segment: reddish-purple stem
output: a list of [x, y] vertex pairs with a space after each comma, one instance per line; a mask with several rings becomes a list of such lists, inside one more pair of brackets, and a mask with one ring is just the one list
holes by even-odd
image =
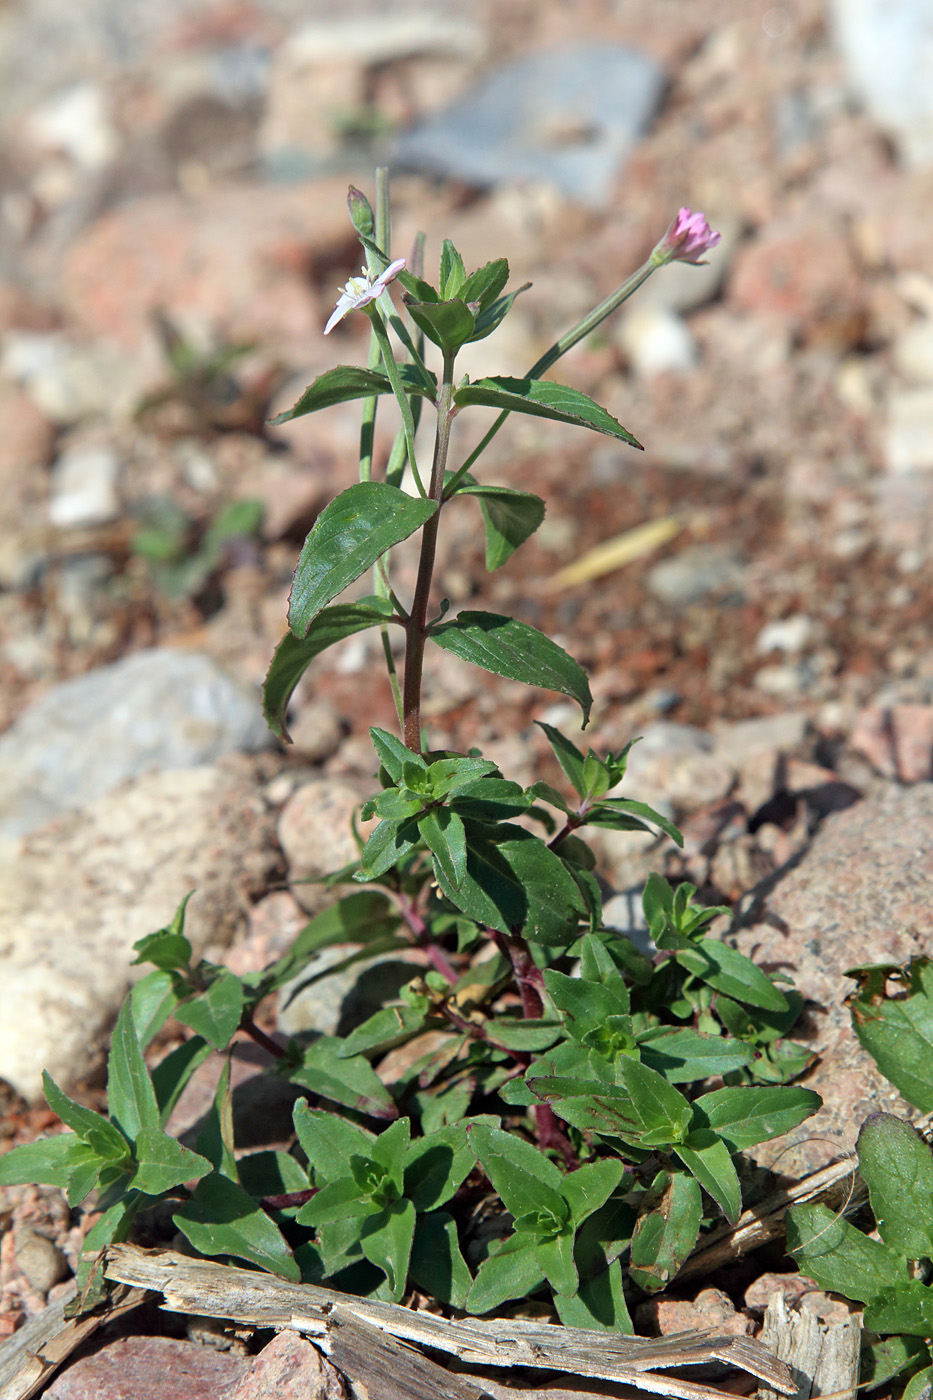
[[403, 919], [419, 945], [426, 953], [433, 967], [452, 985], [458, 980], [458, 975], [440, 945], [433, 939], [426, 924], [407, 895], [395, 891], [392, 896]]

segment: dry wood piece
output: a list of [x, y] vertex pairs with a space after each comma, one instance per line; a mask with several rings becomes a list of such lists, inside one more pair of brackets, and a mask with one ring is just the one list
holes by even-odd
[[366, 1300], [309, 1285], [291, 1284], [272, 1276], [189, 1258], [167, 1251], [147, 1251], [128, 1245], [114, 1245], [107, 1251], [104, 1272], [110, 1280], [162, 1292], [168, 1310], [219, 1317], [276, 1329], [292, 1328], [315, 1340], [331, 1356], [348, 1319], [401, 1341], [455, 1356], [462, 1365], [509, 1367], [521, 1366], [558, 1370], [582, 1377], [618, 1381], [642, 1390], [683, 1400], [714, 1400], [724, 1392], [675, 1377], [659, 1375], [659, 1371], [715, 1361], [747, 1371], [782, 1394], [793, 1394], [795, 1387], [787, 1368], [758, 1341], [747, 1337], [716, 1337], [703, 1333], [687, 1333], [655, 1340], [517, 1321], [449, 1320], [396, 1305]]
[[122, 1287], [114, 1291], [109, 1309], [105, 1312], [95, 1311], [71, 1320], [64, 1317], [65, 1309], [74, 1297], [74, 1290], [50, 1305], [40, 1314], [29, 1321], [0, 1346], [0, 1400], [27, 1400], [41, 1389], [67, 1357], [103, 1324], [132, 1310], [145, 1300], [146, 1290]]
[[[839, 1323], [824, 1323], [816, 1314], [805, 1310], [789, 1312], [782, 1293], [776, 1293], [769, 1303], [765, 1314], [762, 1338], [789, 1367], [796, 1385], [794, 1400], [808, 1400], [812, 1397], [833, 1395], [841, 1400], [854, 1400], [858, 1384], [860, 1349], [860, 1319], [857, 1314]], [[761, 1389], [758, 1400], [779, 1400], [772, 1390]]]

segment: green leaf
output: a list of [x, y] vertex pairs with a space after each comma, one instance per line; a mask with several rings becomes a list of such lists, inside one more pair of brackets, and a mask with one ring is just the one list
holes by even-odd
[[131, 1002], [128, 997], [123, 1003], [113, 1033], [108, 1063], [108, 1108], [113, 1122], [119, 1126], [126, 1138], [135, 1140], [141, 1129], [159, 1130], [160, 1113], [152, 1083], [145, 1064], [133, 1020]]
[[514, 1298], [527, 1298], [541, 1286], [545, 1277], [538, 1258], [533, 1237], [514, 1235], [481, 1265], [466, 1300], [466, 1311], [475, 1314], [483, 1314]]
[[[390, 381], [383, 372], [354, 366], [336, 366], [316, 378], [291, 409], [279, 414], [271, 420], [271, 425], [276, 426], [327, 407], [352, 400], [393, 393]], [[407, 393], [431, 396], [428, 386], [423, 383], [419, 374], [410, 365], [400, 365], [399, 369]]]
[[183, 1090], [194, 1072], [211, 1053], [211, 1047], [199, 1037], [192, 1037], [178, 1046], [161, 1060], [152, 1070], [152, 1083], [159, 1109], [159, 1125], [165, 1126]]
[[298, 934], [288, 953], [263, 972], [257, 990], [264, 996], [282, 986], [304, 967], [313, 954], [337, 944], [358, 943], [364, 947], [392, 935], [399, 926], [400, 918], [387, 896], [381, 892], [367, 890], [349, 894], [314, 917]]
[[459, 816], [448, 808], [441, 807], [428, 811], [418, 820], [418, 832], [434, 857], [437, 868], [441, 870], [446, 881], [455, 887], [459, 887], [465, 878], [467, 858], [466, 837], [463, 822]]
[[703, 1214], [700, 1186], [694, 1177], [683, 1171], [663, 1171], [658, 1174], [642, 1200], [639, 1217], [632, 1240], [630, 1276], [637, 1285], [649, 1293], [663, 1289], [674, 1279], [696, 1243]]
[[117, 1127], [97, 1112], [75, 1102], [64, 1093], [47, 1072], [43, 1071], [43, 1091], [49, 1108], [95, 1152], [107, 1162], [119, 1162], [128, 1159], [130, 1150], [126, 1139]]
[[383, 1207], [381, 1203], [373, 1199], [372, 1193], [350, 1175], [328, 1183], [300, 1208], [296, 1220], [299, 1225], [317, 1228], [339, 1222], [362, 1219], [369, 1216], [382, 1214]]
[[933, 1290], [918, 1279], [883, 1289], [874, 1299], [870, 1300], [865, 1312], [865, 1327], [882, 1334], [899, 1333], [928, 1338], [933, 1334]]
[[912, 1375], [902, 1393], [901, 1400], [930, 1400], [931, 1390], [933, 1386], [933, 1366], [929, 1366]]
[[130, 997], [133, 1019], [141, 1047], [145, 1049], [164, 1025], [186, 993], [184, 982], [178, 990], [179, 979], [176, 974], [155, 968], [132, 986]]
[[403, 300], [414, 322], [425, 335], [447, 355], [455, 354], [472, 337], [477, 320], [461, 298], [453, 298], [436, 302], [413, 300], [405, 293]]
[[360, 1239], [360, 1247], [364, 1257], [385, 1273], [389, 1285], [390, 1301], [399, 1302], [405, 1290], [416, 1220], [415, 1206], [408, 1200], [398, 1200], [387, 1206], [382, 1216], [369, 1218], [364, 1224]]
[[856, 1146], [861, 1174], [866, 1183], [878, 1230], [884, 1243], [908, 1259], [915, 1260], [933, 1255], [933, 1153], [928, 1145], [908, 1123], [888, 1114], [877, 1114], [868, 1119], [860, 1130]]
[[622, 1056], [617, 1065], [618, 1076], [629, 1096], [646, 1132], [671, 1132], [667, 1142], [674, 1143], [681, 1141], [692, 1116], [690, 1104], [660, 1073], [637, 1060]]
[[694, 975], [699, 977], [715, 990], [723, 993], [739, 1002], [773, 1011], [784, 1011], [787, 1007], [787, 1000], [770, 978], [749, 959], [732, 947], [715, 939], [703, 938], [689, 948], [677, 950], [675, 959]]
[[787, 1215], [787, 1249], [802, 1272], [815, 1279], [821, 1288], [838, 1293], [853, 1300], [868, 1303], [893, 1284], [909, 1281], [907, 1261], [885, 1245], [868, 1237], [835, 1212], [822, 1205], [805, 1204], [791, 1207]]
[[304, 1086], [324, 1098], [360, 1112], [384, 1119], [394, 1119], [398, 1115], [393, 1099], [364, 1056], [342, 1059], [339, 1054], [343, 1043], [339, 1038], [322, 1036], [304, 1051], [301, 1064], [283, 1071], [291, 1082]]
[[555, 728], [541, 721], [534, 721], [545, 734], [560, 765], [577, 794], [582, 797], [585, 792], [585, 783], [583, 775], [584, 757], [580, 750]]
[[398, 820], [390, 819], [382, 820], [369, 837], [360, 855], [360, 880], [371, 881], [377, 879], [395, 866], [407, 855], [419, 846], [421, 839], [418, 822], [414, 817]]
[[199, 1252], [210, 1257], [229, 1255], [255, 1264], [282, 1277], [297, 1282], [300, 1276], [299, 1268], [289, 1248], [276, 1225], [239, 1184], [214, 1171], [199, 1182], [191, 1199], [172, 1216], [175, 1225]]
[[572, 1230], [567, 1229], [558, 1234], [546, 1239], [540, 1239], [536, 1242], [535, 1251], [537, 1260], [543, 1273], [554, 1290], [564, 1294], [570, 1294], [577, 1288], [579, 1280], [573, 1254], [574, 1238]]
[[[393, 1005], [376, 1012], [343, 1039], [340, 1058], [346, 1058], [361, 1054], [382, 1053], [403, 1044], [421, 1031], [425, 1026], [427, 1018], [423, 1012], [414, 1007]], [[441, 1024], [437, 1020], [432, 1024]]]
[[517, 783], [493, 777], [484, 777], [464, 786], [452, 800], [452, 805], [460, 816], [492, 824], [527, 811], [529, 807], [529, 798]]
[[170, 926], [136, 941], [133, 946], [137, 954], [133, 965], [149, 962], [165, 971], [188, 972], [193, 948], [183, 932], [187, 905], [194, 891], [184, 897]]
[[341, 604], [326, 608], [314, 619], [305, 637], [299, 640], [290, 630], [276, 648], [263, 688], [263, 713], [269, 726], [275, 734], [286, 742], [290, 742], [286, 726], [286, 714], [289, 701], [298, 683], [312, 661], [326, 649], [347, 637], [367, 628], [394, 620], [394, 609], [391, 603], [376, 596], [369, 596], [355, 603]]
[[641, 1058], [645, 1064], [658, 1071], [671, 1083], [693, 1082], [713, 1075], [730, 1073], [747, 1065], [755, 1058], [751, 1047], [724, 1037], [708, 1035], [688, 1028], [653, 1027], [637, 1037]]
[[582, 392], [552, 381], [494, 376], [461, 386], [454, 393], [454, 401], [458, 409], [471, 405], [487, 406], [500, 410], [538, 416], [588, 428], [624, 441], [641, 450], [641, 444], [610, 414]]
[[238, 1180], [234, 1143], [232, 1100], [230, 1081], [231, 1062], [229, 1055], [224, 1060], [211, 1106], [204, 1119], [196, 1144], [196, 1150], [210, 1161], [215, 1170], [234, 1182]]
[[710, 1129], [723, 1139], [732, 1152], [739, 1151], [789, 1132], [820, 1108], [822, 1100], [816, 1092], [800, 1087], [743, 1087], [720, 1088], [699, 1097], [693, 1104], [695, 1122]]
[[585, 722], [589, 720], [592, 698], [585, 673], [565, 651], [535, 628], [517, 620], [481, 611], [464, 611], [451, 621], [438, 623], [429, 630], [429, 635], [439, 646], [464, 660], [500, 676], [567, 695], [580, 704]]
[[434, 1210], [449, 1200], [472, 1170], [476, 1158], [462, 1123], [437, 1131], [412, 1143], [407, 1153], [404, 1172], [404, 1192], [413, 1202], [419, 1212]]
[[141, 1127], [135, 1135], [135, 1151], [136, 1169], [131, 1182], [133, 1188], [149, 1196], [157, 1196], [181, 1184], [204, 1177], [213, 1169], [211, 1163], [186, 1147], [158, 1127]]
[[175, 1012], [176, 1019], [188, 1026], [210, 1044], [215, 1050], [225, 1051], [239, 1025], [242, 1016], [244, 996], [243, 985], [239, 978], [227, 969], [221, 967], [205, 991], [180, 1005]]
[[246, 1191], [255, 1199], [261, 1200], [265, 1197], [307, 1191], [310, 1183], [307, 1173], [293, 1156], [286, 1151], [267, 1149], [239, 1158], [237, 1165], [240, 1182]]
[[459, 487], [455, 494], [472, 496], [478, 499], [485, 524], [486, 544], [485, 564], [488, 571], [493, 571], [505, 563], [512, 555], [540, 526], [545, 516], [545, 502], [535, 494], [504, 487], [480, 485], [471, 481]]
[[858, 1040], [873, 1057], [882, 1073], [899, 1091], [906, 1100], [923, 1112], [933, 1112], [933, 1076], [929, 1073], [933, 1059], [933, 991], [929, 986], [931, 964], [929, 959], [915, 959], [910, 966], [910, 995], [900, 999], [890, 999], [884, 996], [884, 975], [878, 993], [874, 990], [871, 980], [863, 981], [851, 1005], [852, 1023]]
[[440, 261], [439, 294], [442, 300], [459, 296], [466, 280], [465, 268], [462, 257], [449, 239], [443, 239]]
[[696, 1129], [691, 1131], [686, 1143], [675, 1144], [673, 1150], [687, 1169], [696, 1177], [700, 1184], [717, 1203], [730, 1223], [735, 1225], [741, 1213], [741, 1189], [734, 1163], [727, 1145], [708, 1129]]
[[622, 1268], [616, 1260], [596, 1273], [582, 1276], [576, 1293], [571, 1295], [555, 1294], [554, 1303], [564, 1327], [576, 1327], [625, 1335], [633, 1334], [634, 1330], [624, 1295]]
[[427, 1293], [433, 1298], [462, 1310], [465, 1306], [467, 1295], [473, 1283], [472, 1276], [460, 1250], [456, 1223], [451, 1215], [442, 1211], [432, 1211], [424, 1215], [419, 1214], [416, 1222], [409, 1263], [409, 1276], [413, 1284]]
[[861, 1353], [860, 1380], [872, 1390], [908, 1369], [916, 1369], [918, 1364], [925, 1368], [930, 1363], [930, 1354], [925, 1344], [918, 1338], [906, 1336], [895, 1336], [870, 1343], [863, 1342]]
[[601, 1026], [608, 1017], [625, 1017], [631, 1008], [627, 989], [621, 977], [617, 975], [613, 986], [586, 980], [581, 977], [572, 977], [549, 968], [543, 973], [545, 988], [554, 1005], [571, 1021], [570, 1032], [579, 1040], [590, 1030]]
[[470, 342], [474, 343], [487, 337], [498, 328], [502, 321], [509, 312], [517, 297], [529, 289], [533, 285], [529, 282], [522, 285], [511, 292], [496, 299], [484, 309], [476, 319], [476, 323], [474, 331], [470, 338]]
[[[88, 1159], [88, 1150], [85, 1143], [74, 1132], [66, 1132], [53, 1137], [21, 1145], [0, 1157], [0, 1186], [27, 1184], [37, 1184], [66, 1189], [76, 1167], [84, 1165]], [[95, 1158], [99, 1165], [103, 1165], [102, 1159]]]
[[456, 294], [467, 304], [478, 303], [481, 311], [486, 311], [497, 299], [507, 283], [509, 275], [509, 263], [504, 257], [489, 262], [469, 275], [457, 289], [455, 294], [449, 291], [444, 295]]
[[437, 511], [437, 502], [410, 496], [398, 488], [382, 482], [368, 481], [351, 486], [329, 503], [318, 517], [302, 548], [290, 594], [288, 616], [290, 630], [296, 637], [305, 638], [313, 620], [328, 603], [371, 567], [386, 551], [411, 535]]
[[675, 824], [647, 804], [636, 800], [619, 798], [607, 798], [595, 804], [586, 815], [585, 824], [616, 830], [648, 829], [646, 823], [656, 826], [672, 839], [678, 846], [683, 847], [683, 835]]
[[623, 1163], [616, 1159], [607, 1159], [584, 1165], [563, 1177], [561, 1191], [570, 1208], [573, 1226], [579, 1226], [595, 1212], [602, 1208], [623, 1177], [625, 1169]]
[[421, 756], [413, 753], [396, 735], [376, 727], [370, 727], [370, 737], [382, 765], [386, 770], [393, 782], [400, 783], [406, 764], [413, 763], [427, 772], [428, 763]]
[[575, 881], [560, 860], [544, 843], [522, 828], [508, 825], [493, 829], [466, 822], [467, 870], [461, 885], [452, 886], [439, 866], [434, 870], [440, 889], [455, 906], [481, 923], [507, 933], [520, 930], [525, 936], [547, 944], [565, 940], [583, 911], [583, 902]]
[[537, 1148], [514, 1135], [495, 1128], [479, 1125], [468, 1129], [469, 1143], [507, 1210], [518, 1219], [540, 1208], [550, 1211], [558, 1219], [567, 1214], [567, 1207], [561, 1192], [562, 1177], [557, 1167]]

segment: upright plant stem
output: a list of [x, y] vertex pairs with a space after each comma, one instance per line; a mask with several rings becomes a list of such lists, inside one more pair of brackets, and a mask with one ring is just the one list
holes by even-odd
[[[590, 333], [642, 285], [660, 263], [649, 258], [630, 278], [552, 345], [532, 366], [525, 377], [529, 379], [535, 379], [541, 376], [560, 358]], [[503, 410], [480, 441], [458, 469], [448, 486], [448, 494], [453, 492], [459, 482], [494, 438], [509, 415], [510, 410]]]
[[406, 651], [403, 690], [403, 740], [413, 753], [421, 754], [421, 694], [428, 608], [434, 568], [439, 521], [450, 436], [453, 387], [453, 357], [445, 355], [442, 380], [437, 407], [437, 428], [428, 497], [438, 503], [438, 509], [423, 527], [417, 580], [410, 614], [406, 623]]

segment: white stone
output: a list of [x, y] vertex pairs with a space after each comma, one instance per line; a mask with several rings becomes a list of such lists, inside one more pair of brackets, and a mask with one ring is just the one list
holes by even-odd
[[132, 977], [149, 969], [132, 967], [134, 941], [168, 924], [184, 896], [194, 889], [184, 929], [199, 954], [210, 941], [225, 946], [245, 919], [251, 880], [264, 877], [275, 859], [270, 820], [252, 781], [221, 768], [205, 766], [175, 773], [149, 775], [72, 816], [61, 819], [29, 837], [0, 846], [0, 924], [3, 928], [3, 975], [0, 979], [0, 1073], [29, 1097], [39, 1094], [44, 1067], [64, 1086], [86, 1075], [94, 1066], [100, 1046]]
[[48, 509], [50, 522], [61, 529], [106, 524], [120, 515], [120, 502], [117, 486], [121, 462], [112, 447], [87, 445], [66, 450], [57, 460], [52, 471], [52, 491]]
[[787, 618], [766, 624], [757, 636], [755, 646], [757, 654], [766, 655], [773, 651], [794, 654], [801, 652], [814, 637], [814, 625], [812, 619], [804, 614], [796, 614]]
[[698, 358], [695, 340], [682, 318], [675, 312], [663, 306], [648, 304], [639, 304], [630, 308], [621, 320], [617, 336], [618, 343], [629, 359], [636, 374], [643, 379], [669, 371], [686, 372], [695, 367]]
[[911, 325], [896, 338], [893, 347], [893, 356], [896, 367], [903, 376], [915, 384], [933, 384], [933, 319], [924, 319]]
[[921, 168], [933, 165], [933, 7], [928, 0], [832, 0], [831, 9], [835, 36], [844, 60], [848, 82], [881, 127], [891, 136], [908, 163]]
[[888, 417], [883, 442], [885, 464], [889, 472], [897, 474], [933, 469], [933, 387], [918, 387], [890, 393], [888, 404]]
[[102, 88], [92, 82], [81, 82], [56, 94], [33, 112], [28, 125], [28, 133], [35, 145], [46, 151], [63, 153], [85, 170], [99, 169], [114, 157], [118, 148], [118, 137], [111, 118], [106, 97]]
[[51, 688], [21, 715], [0, 739], [0, 836], [17, 837], [66, 812], [78, 810], [115, 789], [119, 784], [150, 771], [188, 768], [212, 762], [231, 752], [260, 750], [274, 741], [262, 718], [258, 693], [230, 676], [211, 658], [198, 652], [161, 648], [135, 654]]
[[476, 57], [482, 46], [482, 29], [470, 20], [434, 10], [426, 11], [411, 10], [382, 15], [370, 14], [364, 22], [355, 17], [311, 21], [294, 32], [280, 48], [279, 57], [288, 65], [313, 67], [349, 62], [365, 65], [380, 64], [414, 54], [452, 54], [468, 59]]

